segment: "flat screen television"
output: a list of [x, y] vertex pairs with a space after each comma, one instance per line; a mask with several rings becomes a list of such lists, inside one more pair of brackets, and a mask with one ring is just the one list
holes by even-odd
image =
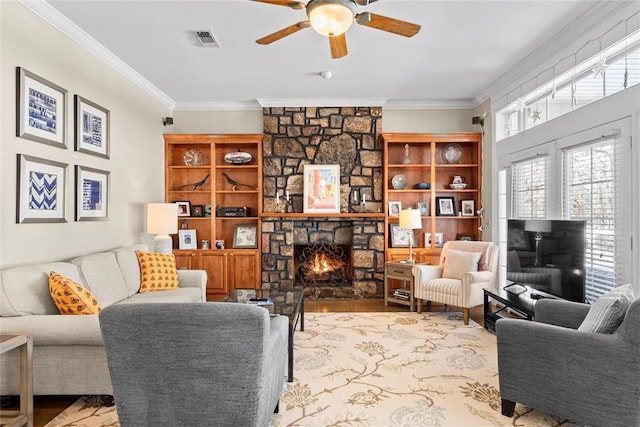
[[506, 280], [529, 286], [534, 289], [548, 293], [567, 300], [581, 302], [585, 302], [585, 256], [586, 222], [577, 220], [523, 220], [509, 219], [508, 223]]

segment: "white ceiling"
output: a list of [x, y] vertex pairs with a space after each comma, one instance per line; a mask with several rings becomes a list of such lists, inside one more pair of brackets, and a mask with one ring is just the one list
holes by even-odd
[[[332, 60], [327, 39], [308, 28], [267, 46], [257, 45], [254, 40], [306, 18], [305, 11], [244, 0], [156, 1], [49, 0], [49, 4], [139, 74], [176, 104], [176, 109], [201, 108], [259, 107], [257, 100], [263, 105], [286, 105], [297, 100], [316, 100], [316, 106], [324, 101], [349, 100], [354, 105], [368, 102], [424, 105], [473, 106], [487, 98], [482, 92], [537, 47], [598, 2], [589, 0], [432, 1], [382, 0], [358, 9], [416, 23], [423, 27], [412, 39], [355, 24], [347, 31], [348, 57]], [[193, 35], [193, 30], [210, 30], [219, 42], [220, 48], [201, 48]], [[326, 69], [334, 72], [333, 79], [323, 80], [318, 74]]]

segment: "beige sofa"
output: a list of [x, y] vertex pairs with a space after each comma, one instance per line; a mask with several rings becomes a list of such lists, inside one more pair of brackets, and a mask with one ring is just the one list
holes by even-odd
[[[112, 388], [97, 315], [60, 315], [49, 293], [48, 284], [48, 274], [53, 271], [80, 283], [92, 292], [103, 308], [115, 304], [169, 302], [205, 302], [206, 272], [197, 270], [178, 270], [179, 288], [172, 290], [138, 293], [140, 285], [140, 271], [135, 249], [148, 251], [147, 246], [137, 245], [78, 257], [68, 262], [57, 262], [33, 264], [0, 271], [0, 334], [25, 333], [33, 337], [33, 390], [35, 395], [112, 395]], [[18, 394], [18, 361], [17, 352], [12, 352], [0, 358], [0, 395]]]

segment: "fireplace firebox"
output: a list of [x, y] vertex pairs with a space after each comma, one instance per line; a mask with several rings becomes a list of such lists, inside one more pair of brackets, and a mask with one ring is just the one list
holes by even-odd
[[294, 246], [294, 254], [296, 277], [295, 279], [296, 285], [307, 286], [350, 286], [352, 279], [351, 252], [352, 250], [351, 245], [337, 244], [324, 240], [307, 245], [298, 244]]

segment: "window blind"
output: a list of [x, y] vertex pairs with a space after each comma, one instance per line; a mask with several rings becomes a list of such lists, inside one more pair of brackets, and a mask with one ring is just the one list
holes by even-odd
[[544, 218], [546, 214], [546, 186], [549, 157], [545, 155], [517, 162], [512, 164], [512, 218]]

